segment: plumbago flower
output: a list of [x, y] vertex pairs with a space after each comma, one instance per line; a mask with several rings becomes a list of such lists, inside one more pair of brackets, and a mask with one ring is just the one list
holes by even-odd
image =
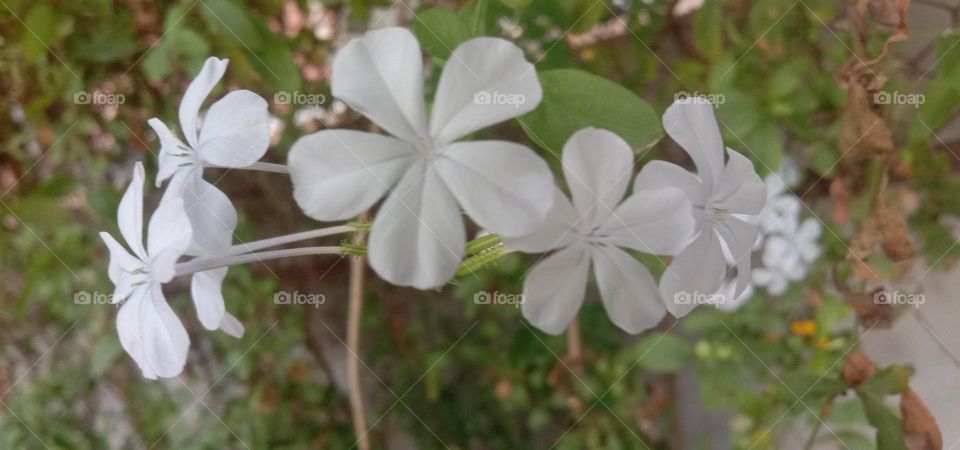
[[149, 221], [146, 247], [143, 241], [143, 195], [144, 171], [141, 163], [137, 163], [132, 180], [119, 204], [117, 220], [120, 232], [129, 249], [125, 248], [106, 232], [99, 233], [111, 253], [107, 274], [115, 286], [113, 303], [122, 303], [117, 318], [117, 328], [122, 346], [135, 360], [146, 378], [169, 377], [179, 375], [186, 361], [189, 339], [184, 327], [164, 298], [161, 285], [173, 279], [176, 261], [184, 254], [192, 239], [192, 229], [184, 208], [184, 201], [178, 195], [165, 195]]
[[562, 157], [563, 170], [572, 195], [572, 203], [557, 189], [556, 198], [543, 226], [527, 236], [505, 240], [506, 245], [530, 253], [553, 252], [531, 270], [524, 282], [522, 312], [529, 321], [546, 333], [559, 334], [570, 324], [583, 302], [591, 263], [596, 277], [602, 301], [612, 322], [629, 333], [637, 333], [654, 326], [663, 318], [666, 308], [655, 281], [647, 269], [624, 249], [664, 255], [675, 254], [691, 239], [694, 225], [690, 202], [682, 190], [674, 187], [651, 187], [637, 189], [626, 199], [621, 202], [629, 186], [633, 165], [633, 153], [628, 144], [612, 132], [594, 128], [577, 131], [564, 146]]
[[[259, 160], [266, 151], [269, 143], [269, 119], [266, 100], [250, 91], [240, 90], [231, 92], [211, 105], [204, 118], [202, 127], [197, 128], [200, 108], [204, 101], [226, 70], [228, 60], [211, 57], [207, 59], [201, 71], [188, 87], [179, 107], [180, 128], [188, 143], [179, 140], [157, 117], [148, 121], [161, 140], [157, 186], [168, 178], [179, 179], [172, 194], [182, 196], [195, 235], [187, 254], [199, 256], [223, 255], [229, 249], [237, 222], [237, 212], [225, 194], [202, 178], [204, 166], [239, 168], [249, 166]], [[191, 291], [201, 323], [208, 329], [222, 328], [231, 335], [242, 336], [243, 330], [238, 321], [225, 313], [221, 284], [229, 268], [225, 267], [194, 274], [191, 281]]]
[[766, 200], [765, 186], [749, 160], [741, 154], [724, 146], [712, 105], [700, 98], [693, 97], [677, 101], [666, 110], [663, 119], [664, 128], [673, 140], [679, 144], [693, 160], [698, 173], [693, 174], [676, 165], [662, 161], [651, 161], [644, 166], [633, 188], [639, 190], [662, 186], [674, 186], [683, 190], [691, 201], [696, 221], [696, 237], [672, 261], [660, 281], [660, 290], [667, 301], [668, 309], [675, 317], [682, 317], [696, 306], [696, 302], [683, 302], [675, 301], [679, 296], [700, 295], [714, 295], [722, 289], [728, 268], [727, 253], [737, 268], [737, 279], [733, 297], [737, 298], [750, 283], [750, 254], [758, 234], [758, 227], [736, 216], [759, 214]]
[[288, 160], [296, 201], [308, 216], [325, 222], [356, 217], [390, 192], [373, 221], [368, 244], [371, 267], [390, 283], [424, 289], [439, 286], [451, 278], [464, 254], [465, 234], [460, 207], [481, 227], [504, 236], [526, 235], [540, 225], [553, 203], [553, 177], [546, 163], [526, 146], [504, 141], [457, 142], [459, 138], [490, 125], [515, 117], [534, 109], [543, 95], [533, 66], [525, 60], [522, 51], [509, 41], [495, 38], [477, 38], [464, 42], [453, 51], [441, 74], [429, 119], [424, 105], [422, 63], [419, 43], [410, 32], [399, 27], [371, 31], [347, 44], [334, 58], [331, 83], [333, 95], [364, 115], [393, 136], [387, 136], [348, 130], [325, 130], [299, 139], [290, 151]]
[[802, 280], [806, 275], [808, 267], [820, 255], [821, 251], [817, 241], [821, 233], [821, 226], [818, 220], [812, 218], [808, 218], [798, 225], [795, 219], [779, 233], [769, 236], [766, 240], [762, 257], [762, 266], [754, 269], [752, 276], [753, 283], [759, 286], [764, 286], [770, 294], [779, 295], [785, 293], [790, 282]]

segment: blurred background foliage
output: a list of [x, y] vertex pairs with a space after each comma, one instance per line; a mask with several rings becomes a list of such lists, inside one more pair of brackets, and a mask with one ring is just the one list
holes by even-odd
[[[751, 157], [762, 175], [774, 172], [789, 158], [801, 173], [798, 193], [814, 214], [838, 219], [837, 204], [849, 204], [848, 219], [828, 221], [820, 243], [826, 251], [804, 281], [776, 298], [761, 292], [736, 313], [701, 308], [689, 317], [634, 338], [611, 325], [598, 301], [588, 301], [580, 316], [583, 352], [571, 358], [566, 338], [543, 335], [524, 322], [517, 308], [473, 304], [476, 291], [518, 292], [532, 258], [513, 255], [438, 292], [416, 292], [370, 280], [363, 326], [364, 383], [375, 448], [555, 448], [566, 449], [699, 448], [780, 448], [780, 437], [797, 424], [820, 428], [814, 416], [829, 409], [832, 439], [841, 437], [847, 448], [904, 448], [900, 413], [883, 406], [883, 398], [906, 390], [905, 368], [878, 371], [879, 387], [856, 387], [838, 362], [854, 348], [865, 325], [846, 291], [832, 286], [855, 278], [845, 261], [857, 226], [869, 214], [870, 194], [854, 187], [846, 198], [831, 194], [846, 149], [839, 147], [848, 95], [840, 76], [851, 61], [872, 59], [893, 32], [889, 24], [862, 24], [843, 1], [708, 0], [687, 15], [673, 14], [683, 1], [501, 0], [393, 2], [369, 0], [24, 1], [3, 0], [0, 10], [0, 175], [2, 224], [0, 262], [0, 448], [349, 448], [354, 442], [343, 370], [346, 262], [341, 259], [288, 261], [232, 269], [224, 286], [228, 307], [247, 327], [242, 341], [204, 331], [193, 318], [186, 285], [174, 285], [168, 296], [188, 326], [193, 343], [185, 376], [161, 382], [145, 381], [119, 345], [114, 328], [114, 306], [74, 302], [77, 292], [109, 293], [105, 249], [94, 232], [115, 229], [114, 211], [134, 160], [155, 167], [158, 142], [145, 123], [152, 116], [173, 124], [183, 89], [209, 55], [231, 59], [223, 91], [250, 88], [270, 101], [277, 132], [267, 159], [281, 163], [295, 138], [324, 127], [366, 127], [363, 119], [329, 100], [316, 109], [283, 103], [276, 95], [296, 92], [329, 95], [329, 57], [337, 46], [371, 26], [410, 25], [433, 60], [426, 91], [431, 95], [444, 59], [456, 44], [475, 36], [503, 36], [515, 41], [535, 61], [551, 106], [482, 133], [529, 143], [557, 168], [559, 147], [578, 122], [596, 120], [626, 137], [641, 155], [686, 163], [681, 153], [660, 141], [659, 116], [678, 92], [724, 96], [716, 109], [727, 144]], [[889, 106], [885, 113], [896, 144], [890, 180], [914, 197], [908, 225], [919, 241], [917, 253], [931, 264], [949, 264], [958, 253], [944, 216], [960, 213], [960, 188], [948, 144], [930, 136], [950, 122], [960, 98], [960, 52], [949, 53], [960, 37], [948, 32], [923, 51], [926, 65], [895, 54], [875, 68], [889, 80], [886, 89], [926, 94], [926, 104]], [[312, 227], [291, 201], [289, 182], [278, 175], [219, 173], [219, 185], [237, 202], [242, 218], [238, 236], [245, 241]], [[682, 432], [688, 413], [681, 405], [683, 373], [695, 373], [704, 408], [723, 410], [722, 431]], [[323, 292], [328, 302], [318, 308], [273, 305], [276, 290]], [[110, 104], [84, 103], [84, 94], [124, 99]]]

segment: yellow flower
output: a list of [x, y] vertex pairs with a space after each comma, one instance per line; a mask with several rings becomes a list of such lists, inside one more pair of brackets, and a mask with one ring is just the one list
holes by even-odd
[[816, 331], [816, 323], [811, 320], [805, 320], [801, 321], [793, 321], [790, 326], [792, 334], [803, 337], [809, 337], [814, 335]]

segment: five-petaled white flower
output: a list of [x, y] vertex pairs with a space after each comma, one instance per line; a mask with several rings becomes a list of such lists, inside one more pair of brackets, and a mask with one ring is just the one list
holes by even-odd
[[787, 227], [782, 229], [780, 233], [768, 236], [766, 240], [762, 257], [762, 266], [754, 269], [752, 275], [753, 284], [765, 287], [771, 294], [780, 295], [785, 292], [790, 282], [802, 280], [806, 275], [808, 267], [820, 254], [821, 250], [817, 242], [821, 232], [821, 226], [818, 220], [813, 218], [808, 218], [798, 225], [795, 219]]
[[[200, 107], [215, 85], [223, 76], [229, 61], [212, 57], [207, 59], [199, 74], [189, 85], [180, 104], [179, 115], [181, 130], [188, 144], [184, 144], [160, 120], [153, 118], [148, 121], [161, 140], [157, 186], [170, 177], [181, 179], [176, 194], [182, 196], [187, 213], [194, 229], [194, 239], [187, 254], [202, 256], [220, 256], [229, 249], [237, 222], [237, 212], [225, 194], [202, 178], [204, 166], [243, 167], [252, 164], [261, 158], [268, 148], [270, 132], [267, 102], [255, 93], [245, 90], [232, 91], [211, 105], [205, 116], [201, 128], [197, 129]], [[201, 322], [207, 329], [221, 328], [229, 334], [240, 337], [244, 332], [241, 323], [225, 312], [221, 286], [228, 267], [193, 274], [191, 285], [192, 296]]]
[[[722, 289], [728, 269], [728, 257], [737, 268], [737, 283], [732, 297], [738, 297], [750, 283], [750, 255], [758, 234], [758, 227], [734, 215], [754, 215], [759, 214], [766, 200], [765, 186], [748, 158], [729, 148], [725, 149], [712, 106], [701, 98], [692, 97], [677, 101], [666, 110], [663, 119], [664, 128], [674, 141], [681, 146], [692, 159], [698, 171], [695, 175], [676, 165], [662, 161], [651, 161], [644, 166], [635, 183], [635, 190], [667, 185], [681, 188], [691, 201], [696, 221], [696, 238], [674, 258], [660, 281], [660, 290], [668, 304], [669, 311], [676, 317], [682, 317], [696, 306], [696, 302], [683, 302], [673, 301], [679, 294], [696, 295], [714, 295]], [[729, 158], [724, 162], [724, 152]]]
[[373, 221], [369, 242], [370, 265], [388, 282], [425, 289], [438, 286], [451, 279], [464, 253], [465, 233], [460, 207], [480, 226], [505, 237], [527, 234], [541, 224], [553, 201], [553, 177], [546, 163], [526, 146], [504, 141], [456, 142], [462, 137], [487, 126], [515, 117], [534, 109], [543, 95], [533, 66], [525, 60], [522, 51], [509, 41], [495, 38], [478, 38], [466, 41], [455, 49], [443, 68], [428, 120], [423, 94], [423, 63], [419, 44], [410, 32], [399, 27], [371, 31], [347, 44], [334, 58], [331, 83], [333, 95], [370, 119], [394, 137], [348, 130], [325, 130], [299, 139], [290, 151], [288, 160], [297, 203], [310, 218], [327, 221], [349, 219], [369, 208], [392, 189]]
[[164, 298], [161, 285], [174, 277], [176, 260], [182, 256], [190, 243], [192, 235], [190, 222], [185, 213], [183, 200], [178, 195], [165, 195], [149, 221], [146, 248], [143, 241], [143, 194], [144, 174], [143, 165], [137, 162], [131, 183], [122, 198], [118, 210], [118, 226], [129, 251], [106, 232], [99, 233], [111, 252], [107, 274], [115, 286], [113, 303], [122, 303], [117, 318], [117, 328], [122, 346], [131, 355], [147, 378], [172, 377], [180, 373], [185, 363], [190, 339], [184, 327]]
[[583, 303], [591, 262], [594, 270], [602, 301], [612, 322], [629, 333], [638, 333], [656, 325], [665, 314], [666, 308], [655, 281], [647, 269], [623, 248], [655, 254], [670, 255], [680, 250], [692, 237], [694, 222], [690, 202], [683, 191], [674, 187], [650, 186], [637, 190], [624, 200], [633, 172], [633, 153], [626, 142], [607, 130], [588, 128], [576, 132], [564, 146], [562, 157], [563, 169], [572, 197], [572, 203], [559, 190], [544, 225], [529, 236], [504, 240], [507, 245], [526, 252], [553, 252], [529, 272], [524, 282], [522, 313], [536, 326], [547, 333], [560, 334], [572, 320]]

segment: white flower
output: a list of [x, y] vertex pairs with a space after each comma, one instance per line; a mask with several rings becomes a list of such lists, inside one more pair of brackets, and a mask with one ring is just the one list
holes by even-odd
[[[233, 91], [211, 105], [204, 118], [202, 127], [197, 131], [199, 111], [204, 101], [226, 70], [228, 60], [208, 58], [200, 72], [187, 88], [179, 108], [180, 126], [188, 144], [178, 139], [160, 120], [153, 118], [148, 121], [161, 140], [157, 186], [170, 177], [182, 179], [174, 193], [181, 196], [194, 230], [194, 239], [187, 253], [199, 256], [214, 256], [223, 254], [230, 247], [237, 222], [237, 213], [228, 197], [213, 185], [202, 179], [205, 166], [244, 167], [252, 164], [261, 158], [267, 149], [270, 137], [270, 123], [266, 101], [252, 92], [244, 90]], [[232, 336], [241, 337], [244, 328], [234, 317], [226, 313], [221, 289], [222, 281], [229, 269], [225, 267], [194, 274], [191, 283], [191, 292], [201, 323], [209, 330], [220, 328]]]
[[198, 130], [199, 112], [204, 101], [218, 81], [222, 78], [229, 61], [211, 57], [206, 60], [199, 74], [189, 85], [180, 104], [179, 113], [180, 126], [187, 143], [177, 138], [161, 120], [154, 118], [147, 121], [157, 134], [161, 142], [159, 172], [156, 181], [158, 186], [169, 177], [182, 172], [202, 172], [203, 166], [238, 167], [248, 166], [259, 160], [267, 150], [270, 135], [269, 118], [266, 101], [255, 93], [245, 90], [232, 91], [211, 105], [204, 118], [202, 127]]
[[337, 55], [332, 66], [332, 94], [370, 119], [394, 137], [348, 130], [326, 130], [301, 138], [291, 149], [288, 162], [297, 203], [309, 217], [324, 221], [344, 220], [357, 216], [391, 191], [374, 219], [369, 241], [370, 264], [379, 275], [391, 283], [424, 289], [441, 285], [453, 276], [465, 250], [465, 232], [460, 206], [479, 226], [506, 237], [527, 234], [541, 224], [552, 204], [554, 186], [548, 165], [526, 146], [504, 141], [456, 142], [481, 128], [527, 113], [539, 103], [543, 94], [533, 66], [524, 59], [522, 51], [506, 40], [481, 37], [464, 42], [453, 51], [441, 74], [429, 120], [424, 103], [422, 61], [419, 44], [410, 32], [399, 27], [371, 31], [347, 44]]
[[798, 197], [788, 190], [783, 178], [780, 174], [770, 174], [764, 180], [767, 192], [767, 200], [757, 219], [761, 231], [765, 234], [780, 232], [791, 229], [796, 229], [799, 220], [799, 216], [802, 206]]
[[682, 190], [671, 187], [651, 187], [640, 189], [621, 202], [629, 186], [633, 164], [633, 154], [627, 143], [610, 131], [588, 128], [576, 132], [564, 146], [562, 158], [564, 172], [572, 195], [572, 203], [557, 189], [556, 198], [543, 226], [527, 236], [505, 240], [507, 245], [528, 252], [555, 251], [532, 269], [525, 279], [522, 310], [525, 317], [546, 333], [559, 334], [568, 326], [583, 302], [590, 266], [592, 262], [601, 297], [611, 321], [628, 333], [637, 333], [654, 326], [661, 320], [666, 310], [655, 280], [644, 266], [620, 247], [656, 254], [675, 254], [691, 239], [694, 225], [690, 202]]
[[802, 280], [806, 275], [808, 267], [820, 254], [821, 250], [817, 243], [821, 230], [820, 222], [813, 218], [808, 218], [800, 225], [787, 230], [782, 234], [771, 235], [766, 240], [762, 257], [762, 267], [755, 268], [752, 275], [753, 283], [766, 288], [771, 294], [780, 295], [785, 292], [790, 282]]
[[[737, 267], [738, 277], [733, 297], [738, 297], [749, 284], [750, 270], [750, 254], [758, 234], [758, 227], [734, 215], [757, 215], [763, 207], [766, 199], [765, 187], [748, 158], [731, 149], [726, 149], [728, 160], [724, 162], [724, 146], [711, 104], [694, 97], [677, 101], [666, 110], [663, 120], [665, 130], [691, 157], [697, 169], [695, 175], [676, 165], [661, 161], [652, 161], [644, 166], [635, 183], [635, 190], [664, 186], [676, 186], [685, 192], [693, 205], [698, 233], [693, 241], [675, 257], [661, 279], [660, 288], [664, 298], [671, 301], [678, 294], [713, 295], [722, 288], [728, 269], [727, 252]], [[696, 306], [695, 302], [668, 302], [668, 309], [675, 317], [682, 317]]]
[[137, 363], [146, 378], [173, 377], [180, 373], [186, 361], [189, 339], [185, 329], [164, 298], [161, 285], [173, 277], [177, 259], [183, 255], [191, 240], [192, 232], [182, 199], [175, 195], [165, 195], [149, 221], [146, 248], [143, 242], [143, 197], [144, 172], [142, 164], [137, 163], [132, 181], [122, 198], [118, 210], [118, 225], [129, 251], [106, 232], [99, 233], [111, 252], [108, 273], [116, 288], [112, 299], [116, 303], [123, 302], [117, 317], [117, 328], [122, 346]]

